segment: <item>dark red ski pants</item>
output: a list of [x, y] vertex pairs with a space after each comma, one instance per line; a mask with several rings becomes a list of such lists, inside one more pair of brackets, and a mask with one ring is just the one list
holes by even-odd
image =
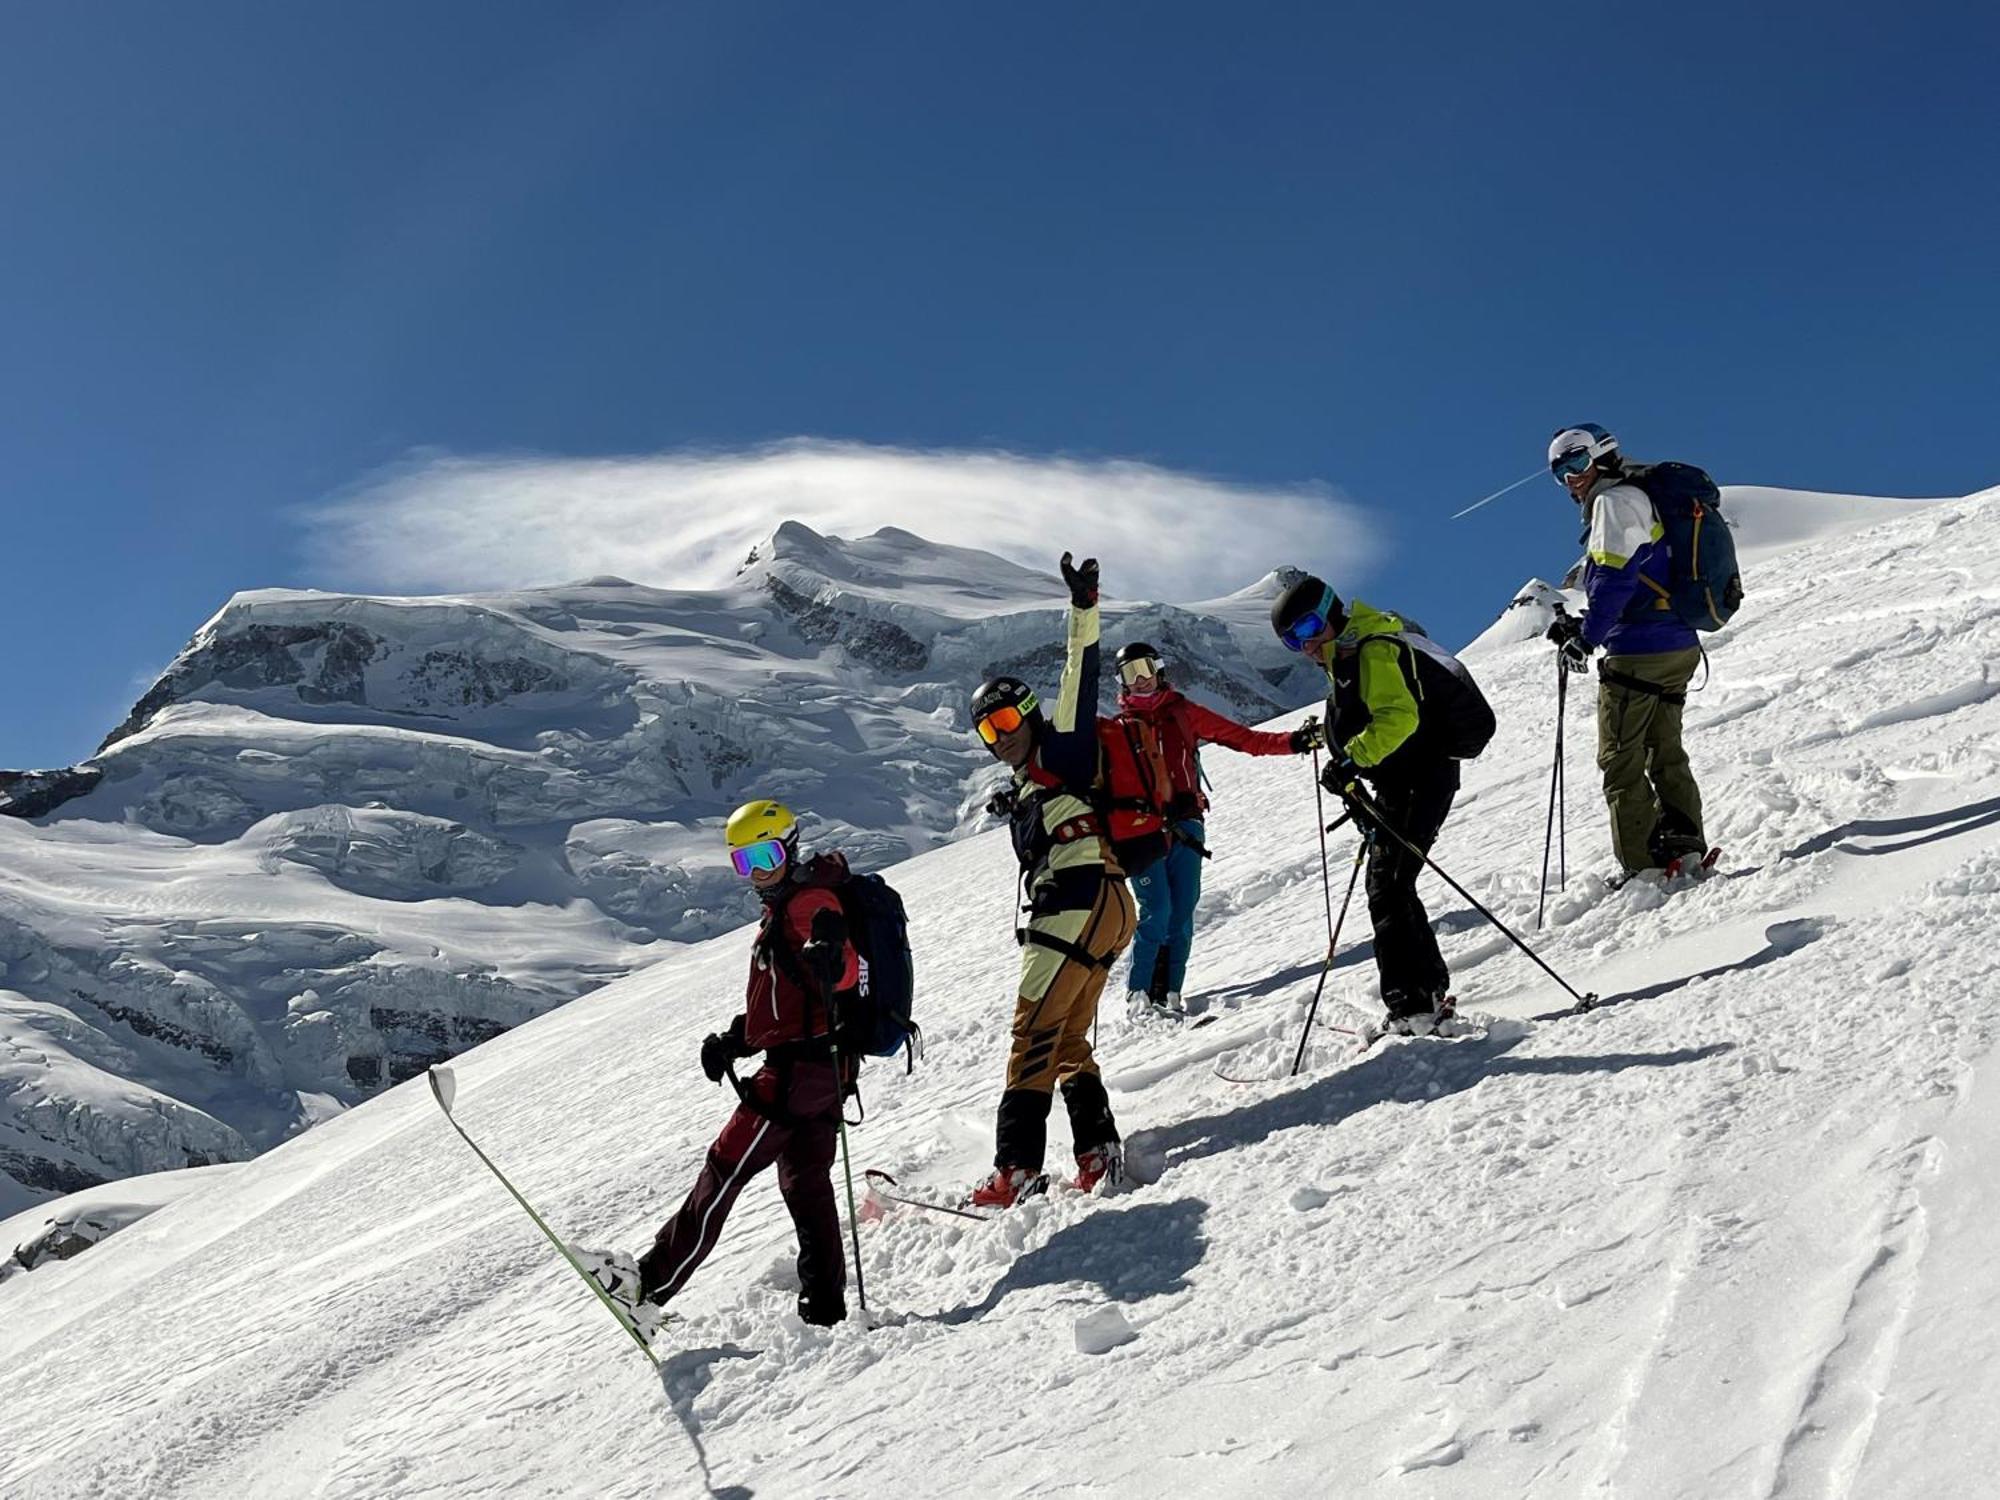
[[827, 1322], [844, 1315], [845, 1263], [831, 1169], [837, 1150], [840, 1097], [831, 1063], [801, 1060], [782, 1067], [767, 1064], [747, 1082], [754, 1097], [772, 1111], [771, 1117], [739, 1104], [712, 1145], [696, 1182], [679, 1211], [659, 1230], [655, 1244], [639, 1261], [643, 1296], [664, 1303], [677, 1294], [713, 1249], [742, 1186], [772, 1164], [777, 1164], [779, 1188], [798, 1232], [801, 1311]]

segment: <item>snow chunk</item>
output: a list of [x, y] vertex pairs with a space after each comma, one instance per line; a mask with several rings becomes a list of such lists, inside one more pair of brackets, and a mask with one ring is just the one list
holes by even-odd
[[1112, 1305], [1076, 1319], [1073, 1330], [1078, 1352], [1089, 1355], [1102, 1354], [1135, 1340], [1138, 1335], [1119, 1308]]

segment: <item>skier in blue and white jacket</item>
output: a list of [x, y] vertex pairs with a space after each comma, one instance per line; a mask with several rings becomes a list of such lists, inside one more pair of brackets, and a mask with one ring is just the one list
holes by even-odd
[[1584, 671], [1591, 653], [1601, 646], [1598, 763], [1603, 776], [1615, 852], [1627, 875], [1651, 869], [1677, 870], [1706, 850], [1701, 798], [1682, 743], [1682, 718], [1688, 684], [1701, 657], [1697, 633], [1669, 604], [1672, 561], [1658, 509], [1645, 490], [1625, 479], [1625, 462], [1611, 433], [1588, 422], [1559, 431], [1549, 446], [1550, 469], [1579, 506], [1584, 523], [1586, 611], [1580, 619], [1562, 614], [1548, 632], [1571, 670]]

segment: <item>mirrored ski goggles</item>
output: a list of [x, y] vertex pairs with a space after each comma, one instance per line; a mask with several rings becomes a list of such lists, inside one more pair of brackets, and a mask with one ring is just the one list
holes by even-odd
[[1158, 677], [1163, 667], [1159, 659], [1150, 657], [1140, 657], [1120, 664], [1119, 670], [1122, 681], [1128, 685], [1142, 679]]
[[769, 839], [730, 851], [732, 865], [739, 877], [747, 878], [755, 871], [772, 871], [783, 867], [787, 859], [787, 851], [783, 840]]
[[1008, 705], [995, 710], [978, 721], [976, 726], [979, 736], [989, 746], [995, 744], [1000, 735], [1017, 731], [1025, 721], [1026, 714], [1035, 708], [1036, 700], [1031, 696], [1019, 706]]
[[1581, 474], [1592, 466], [1595, 460], [1587, 449], [1571, 449], [1551, 460], [1551, 472], [1561, 482], [1572, 476]]
[[1330, 626], [1326, 617], [1317, 611], [1308, 611], [1282, 630], [1279, 636], [1285, 647], [1294, 652], [1303, 652], [1310, 640], [1326, 632]]

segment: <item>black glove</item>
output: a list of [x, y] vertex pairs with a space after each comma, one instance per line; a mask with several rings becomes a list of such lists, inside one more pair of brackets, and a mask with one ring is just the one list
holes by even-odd
[[824, 992], [830, 995], [837, 986], [845, 968], [845, 952], [847, 940], [847, 924], [844, 914], [837, 909], [825, 908], [815, 913], [812, 919], [809, 940], [801, 949], [801, 957], [807, 968], [818, 980]]
[[1295, 754], [1307, 754], [1324, 744], [1320, 722], [1317, 718], [1309, 718], [1291, 733], [1289, 741], [1291, 752]]
[[801, 950], [802, 959], [808, 970], [819, 982], [823, 990], [830, 993], [835, 989], [845, 967], [843, 945], [809, 942]]
[[1003, 787], [985, 803], [985, 810], [988, 814], [997, 818], [1007, 819], [1012, 817], [1017, 804], [1017, 791], [1011, 784]]
[[1348, 794], [1347, 789], [1359, 776], [1359, 768], [1345, 753], [1335, 752], [1321, 773], [1321, 785], [1331, 794], [1345, 798]]
[[1172, 793], [1167, 809], [1167, 817], [1173, 821], [1182, 821], [1198, 819], [1202, 812], [1199, 796], [1192, 791]]
[[1591, 649], [1582, 641], [1582, 621], [1563, 612], [1558, 615], [1544, 635], [1557, 646], [1563, 666], [1571, 672], [1582, 672], [1587, 669]]
[[710, 1082], [720, 1082], [730, 1062], [750, 1055], [756, 1050], [746, 1043], [744, 1033], [744, 1017], [738, 1015], [725, 1032], [710, 1034], [702, 1040], [700, 1051], [701, 1068]]
[[1097, 604], [1099, 592], [1099, 564], [1095, 558], [1087, 558], [1079, 565], [1073, 565], [1072, 553], [1064, 552], [1060, 563], [1062, 575], [1070, 591], [1072, 604], [1079, 609], [1091, 608]]

